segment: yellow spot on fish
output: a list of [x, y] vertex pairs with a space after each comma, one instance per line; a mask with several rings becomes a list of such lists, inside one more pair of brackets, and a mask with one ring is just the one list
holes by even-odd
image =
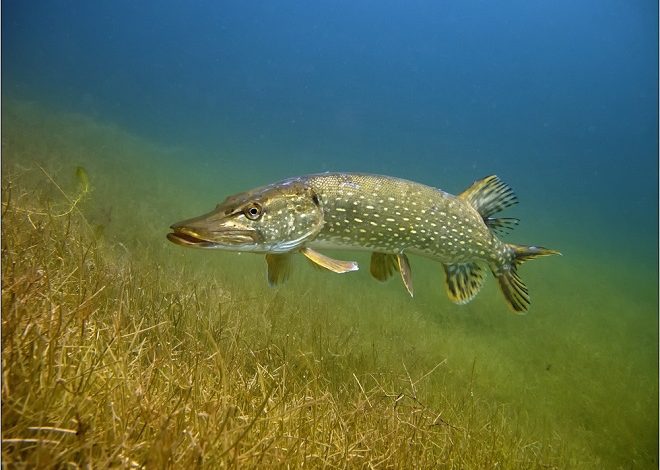
[[354, 221], [360, 223], [364, 222], [363, 221], [363, 220], [358, 218], [354, 218]]

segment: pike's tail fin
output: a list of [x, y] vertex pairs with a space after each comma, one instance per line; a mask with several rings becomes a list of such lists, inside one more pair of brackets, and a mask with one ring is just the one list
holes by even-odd
[[507, 244], [513, 255], [511, 262], [500, 267], [492, 272], [496, 277], [507, 302], [514, 312], [518, 313], [522, 313], [526, 312], [530, 302], [529, 294], [526, 286], [517, 273], [517, 269], [519, 265], [526, 261], [540, 257], [552, 255], [562, 255], [558, 251], [536, 246], [531, 246]]

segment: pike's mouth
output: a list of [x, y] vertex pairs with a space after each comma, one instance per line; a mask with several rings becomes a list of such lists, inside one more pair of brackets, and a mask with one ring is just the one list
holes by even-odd
[[167, 238], [172, 242], [177, 244], [186, 246], [193, 245], [207, 244], [211, 242], [208, 241], [183, 232], [173, 232], [167, 234]]
[[181, 226], [175, 225], [171, 227], [172, 232], [167, 234], [168, 240], [176, 244], [183, 246], [205, 248], [224, 248], [229, 249], [246, 245], [251, 245], [257, 242], [257, 233], [253, 231], [232, 229], [228, 230], [223, 230], [206, 234], [201, 234]]

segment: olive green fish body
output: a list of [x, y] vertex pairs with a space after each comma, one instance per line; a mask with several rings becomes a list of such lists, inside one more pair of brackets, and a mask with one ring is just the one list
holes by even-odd
[[509, 218], [496, 218], [492, 215], [518, 202], [512, 190], [493, 175], [478, 181], [458, 196], [418, 183], [388, 176], [352, 173], [324, 173], [293, 178], [229, 197], [212, 212], [173, 225], [168, 237], [170, 241], [185, 246], [265, 253], [268, 267], [268, 281], [276, 285], [287, 279], [291, 270], [290, 255], [300, 252], [314, 264], [337, 273], [357, 270], [357, 262], [337, 260], [315, 251], [325, 249], [372, 251], [370, 273], [381, 282], [398, 272], [408, 292], [413, 295], [411, 267], [406, 254], [422, 255], [441, 262], [444, 268], [446, 289], [450, 300], [460, 304], [468, 302], [477, 294], [485, 279], [484, 267], [494, 274], [509, 305], [516, 312], [525, 312], [529, 304], [527, 288], [517, 274], [517, 265], [529, 259], [559, 253], [540, 247], [508, 244], [501, 241], [495, 234], [512, 228], [519, 221]]
[[457, 197], [441, 190], [403, 179], [372, 175], [338, 173], [305, 177], [318, 196], [324, 213], [324, 224], [322, 229], [310, 243], [311, 247], [366, 250], [394, 254], [405, 252], [421, 255], [446, 263], [462, 263], [479, 260], [491, 262], [499, 259], [501, 264], [506, 253], [505, 244], [495, 237], [473, 206]]

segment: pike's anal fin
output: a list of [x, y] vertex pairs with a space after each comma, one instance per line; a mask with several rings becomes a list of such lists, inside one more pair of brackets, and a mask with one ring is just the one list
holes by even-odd
[[280, 254], [269, 253], [265, 255], [268, 268], [268, 282], [271, 287], [285, 282], [289, 278], [292, 268], [292, 255], [288, 253]]
[[308, 247], [304, 247], [299, 251], [304, 255], [314, 264], [321, 267], [336, 273], [344, 273], [358, 270], [359, 268], [357, 262], [353, 261], [343, 261], [334, 259], [315, 251]]
[[410, 265], [407, 257], [404, 253], [394, 254], [389, 254], [378, 252], [373, 252], [371, 257], [370, 272], [373, 277], [380, 281], [385, 281], [391, 277], [395, 272], [399, 272], [405, 287], [410, 296], [413, 297], [412, 275]]
[[446, 287], [448, 296], [451, 301], [457, 304], [464, 304], [469, 302], [474, 298], [481, 288], [485, 279], [484, 271], [482, 267], [475, 263], [463, 263], [461, 264], [443, 264], [446, 276]]

